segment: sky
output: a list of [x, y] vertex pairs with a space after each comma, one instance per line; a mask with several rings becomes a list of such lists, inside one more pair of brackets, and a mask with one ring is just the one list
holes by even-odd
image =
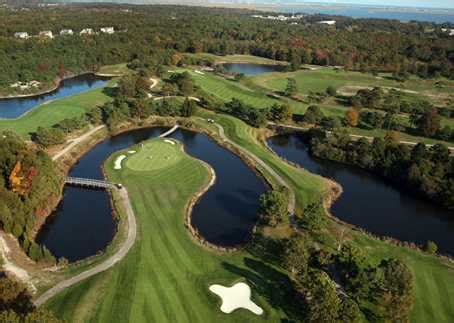
[[[307, 1], [301, 0], [297, 2], [314, 2], [341, 3], [357, 4], [366, 5], [380, 5], [385, 6], [390, 5], [390, 6], [413, 7], [441, 8], [447, 8], [454, 9], [454, 0], [398, 0], [400, 1], [392, 0], [329, 0], [325, 1], [321, 0], [311, 0]], [[292, 2], [296, 2], [295, 0]]]

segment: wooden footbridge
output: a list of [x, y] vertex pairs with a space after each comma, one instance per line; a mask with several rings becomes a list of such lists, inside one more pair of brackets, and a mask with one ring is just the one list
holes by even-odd
[[121, 184], [117, 184], [113, 183], [103, 180], [90, 179], [86, 178], [71, 177], [67, 177], [65, 180], [65, 184], [76, 186], [95, 188], [106, 189], [122, 188]]

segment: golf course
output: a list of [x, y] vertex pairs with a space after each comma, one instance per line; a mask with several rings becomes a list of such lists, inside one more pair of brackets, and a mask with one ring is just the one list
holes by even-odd
[[[128, 322], [147, 322], [151, 320], [158, 322], [196, 322], [220, 320], [230, 322], [263, 320], [278, 321], [286, 315], [278, 307], [272, 308], [269, 298], [276, 293], [273, 279], [280, 277], [279, 271], [244, 252], [226, 255], [218, 254], [199, 245], [184, 226], [185, 213], [191, 197], [210, 182], [210, 173], [207, 165], [187, 155], [179, 142], [172, 140], [173, 144], [161, 139], [154, 139], [129, 149], [137, 151], [125, 160], [121, 170], [113, 170], [114, 161], [121, 152], [113, 155], [106, 162], [106, 169], [109, 180], [122, 183], [127, 187], [138, 223], [138, 231], [136, 243], [123, 261], [113, 268], [64, 291], [45, 305], [63, 318], [73, 322], [117, 321]], [[209, 291], [210, 284], [216, 283], [228, 286], [245, 277], [251, 285], [253, 301], [266, 310], [264, 316], [258, 317], [246, 310], [238, 310], [231, 314], [224, 314], [219, 311], [220, 299]], [[261, 276], [262, 272], [271, 274], [266, 278]]]

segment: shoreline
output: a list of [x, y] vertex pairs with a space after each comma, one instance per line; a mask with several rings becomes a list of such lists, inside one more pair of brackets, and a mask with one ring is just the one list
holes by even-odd
[[[62, 78], [58, 78], [54, 81], [54, 85], [49, 89], [42, 90], [36, 93], [24, 94], [4, 95], [0, 95], [0, 101], [3, 100], [7, 101], [10, 100], [26, 98], [31, 98], [40, 96], [51, 93], [57, 91], [60, 87], [62, 82], [66, 80], [72, 79], [80, 76], [87, 75], [92, 75], [100, 77], [108, 77], [106, 78], [119, 77], [108, 74], [99, 74], [96, 72], [83, 72], [81, 73], [73, 74], [66, 76]], [[34, 108], [32, 108], [17, 118], [21, 117]], [[50, 101], [47, 101], [42, 104], [48, 103]]]

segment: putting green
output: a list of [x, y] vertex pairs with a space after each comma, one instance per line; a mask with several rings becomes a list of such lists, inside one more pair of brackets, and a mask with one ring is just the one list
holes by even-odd
[[181, 152], [182, 144], [172, 139], [157, 139], [145, 143], [143, 147], [141, 147], [139, 151], [128, 158], [125, 165], [130, 169], [136, 171], [148, 171], [159, 170], [174, 165], [180, 160], [182, 155]]

